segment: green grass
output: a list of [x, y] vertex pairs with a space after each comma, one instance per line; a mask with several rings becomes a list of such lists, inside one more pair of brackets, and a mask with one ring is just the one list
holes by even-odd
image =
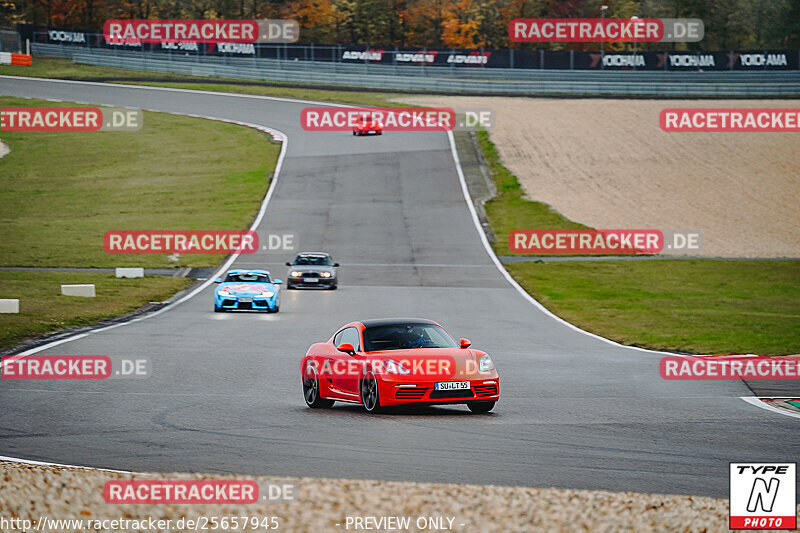
[[[182, 266], [215, 266], [222, 260], [220, 255], [182, 255], [178, 263], [169, 262], [166, 255], [110, 255], [103, 250], [103, 234], [109, 230], [243, 230], [249, 227], [265, 195], [281, 147], [262, 133], [235, 125], [200, 119], [145, 112], [143, 128], [136, 132], [2, 132], [2, 139], [13, 151], [0, 161], [0, 226], [4, 231], [0, 246], [0, 266], [41, 266], [104, 267], [127, 266], [159, 267]], [[58, 105], [50, 102], [13, 98], [0, 98], [0, 106]]]
[[[215, 121], [145, 112], [143, 128], [136, 132], [86, 132], [80, 133], [0, 132], [0, 137], [13, 151], [0, 160], [0, 224], [4, 236], [0, 242], [0, 266], [90, 267], [141, 266], [145, 267], [216, 266], [224, 259], [219, 255], [182, 255], [177, 263], [168, 261], [166, 255], [109, 255], [103, 248], [103, 234], [109, 230], [197, 230], [248, 229], [266, 193], [280, 149], [268, 136], [248, 128]], [[0, 349], [39, 335], [92, 323], [134, 310], [151, 301], [162, 301], [193, 283], [190, 279], [166, 277], [119, 279], [109, 274], [9, 271], [0, 271], [0, 298], [20, 298], [20, 314], [0, 314]], [[95, 283], [97, 298], [77, 298], [60, 295], [61, 283]], [[75, 105], [2, 97], [0, 106]]]
[[[0, 298], [20, 298], [20, 314], [0, 314], [0, 348], [7, 348], [22, 341], [44, 334], [92, 324], [103, 319], [130, 312], [152, 301], [163, 301], [192, 283], [191, 279], [167, 277], [149, 277], [133, 279], [118, 279], [112, 274], [56, 272], [0, 271]], [[96, 287], [96, 298], [87, 298], [65, 296], [61, 294], [60, 284], [94, 283]]]
[[409, 107], [405, 104], [388, 101], [392, 98], [400, 98], [407, 95], [396, 93], [389, 93], [327, 90], [308, 87], [287, 87], [227, 84], [223, 82], [217, 83], [141, 82], [127, 82], [136, 85], [168, 87], [186, 89], [237, 93], [266, 96], [272, 96], [314, 101], [344, 103], [381, 107]]
[[524, 288], [554, 313], [581, 328], [625, 344], [695, 353], [755, 353], [765, 355], [800, 354], [800, 261], [657, 260], [648, 261], [559, 262], [506, 264], [507, 269]]
[[[76, 64], [70, 59], [35, 56], [31, 67], [8, 66], [0, 66], [0, 75], [6, 75], [81, 80], [95, 80], [99, 78], [122, 78], [119, 82], [128, 84], [238, 93], [330, 102], [351, 103], [363, 105], [386, 106], [404, 106], [388, 100], [409, 95], [404, 93], [364, 90], [353, 91], [332, 89], [320, 84], [305, 84], [301, 87], [294, 87], [288, 83], [273, 81], [256, 81], [257, 85], [244, 85], [245, 80], [220, 79], [174, 74], [150, 72], [116, 68]], [[137, 81], [128, 81], [124, 78], [135, 78]], [[145, 81], [151, 79], [159, 81]], [[114, 82], [110, 79], [105, 81]]]
[[30, 77], [84, 79], [96, 77], [119, 77], [145, 74], [132, 70], [76, 64], [70, 59], [64, 58], [44, 57], [36, 55], [33, 59], [33, 64], [29, 66], [22, 66], [0, 65], [0, 75], [25, 76]]

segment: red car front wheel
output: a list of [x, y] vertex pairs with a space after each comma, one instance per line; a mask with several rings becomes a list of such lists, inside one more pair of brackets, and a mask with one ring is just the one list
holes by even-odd
[[369, 413], [374, 413], [379, 412], [381, 408], [377, 381], [372, 371], [368, 371], [361, 382], [361, 399], [365, 409]]

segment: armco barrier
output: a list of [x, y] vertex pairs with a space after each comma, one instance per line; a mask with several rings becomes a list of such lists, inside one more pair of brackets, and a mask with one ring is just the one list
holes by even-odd
[[[155, 72], [235, 79], [263, 80], [396, 90], [456, 93], [528, 95], [575, 95], [703, 97], [749, 97], [800, 96], [800, 71], [745, 72], [737, 71], [711, 72], [575, 71], [555, 71], [508, 69], [480, 69], [481, 79], [461, 79], [463, 69], [380, 66], [283, 61], [251, 58], [247, 59], [156, 54], [151, 52], [137, 52], [66, 47], [35, 43], [33, 49], [34, 54], [71, 56], [76, 63]], [[411, 71], [426, 71], [415, 76]]]
[[[44, 55], [72, 58], [77, 52], [86, 51], [114, 56], [123, 55], [172, 59], [196, 63], [276, 69], [295, 72], [337, 73], [342, 74], [399, 76], [489, 80], [496, 79], [507, 81], [514, 80], [558, 80], [567, 81], [576, 79], [576, 75], [590, 77], [599, 76], [608, 81], [630, 81], [631, 71], [608, 70], [582, 71], [500, 68], [464, 68], [425, 66], [391, 65], [372, 63], [347, 63], [279, 60], [248, 57], [192, 56], [166, 54], [162, 52], [143, 52], [136, 50], [103, 49], [97, 48], [92, 49], [59, 45], [34, 43], [34, 50]], [[727, 81], [738, 82], [743, 80], [760, 81], [767, 75], [777, 80], [800, 81], [800, 71], [795, 70], [751, 71], [746, 70], [730, 71], [654, 71], [640, 70], [636, 72], [637, 80], [661, 81], [666, 78], [672, 81], [694, 81], [699, 80], [721, 82]]]
[[254, 58], [280, 60], [302, 63], [326, 63], [369, 67], [373, 65], [417, 69], [423, 73], [427, 68], [472, 71], [491, 69], [611, 70], [688, 71], [753, 71], [800, 70], [800, 49], [678, 50], [635, 50], [631, 51], [601, 50], [557, 50], [518, 48], [497, 49], [431, 48], [337, 44], [328, 45], [309, 43], [274, 44], [268, 43], [118, 43], [108, 43], [101, 32], [59, 27], [53, 27], [18, 24], [18, 40], [74, 48], [98, 48], [108, 50], [151, 52], [169, 55], [206, 56], [225, 58]]

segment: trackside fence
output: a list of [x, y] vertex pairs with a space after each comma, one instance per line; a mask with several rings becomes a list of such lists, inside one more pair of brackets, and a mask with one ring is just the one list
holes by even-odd
[[551, 70], [492, 68], [478, 69], [305, 61], [243, 57], [208, 56], [147, 51], [64, 46], [56, 44], [32, 43], [32, 53], [41, 55], [72, 58], [75, 63], [135, 70], [243, 80], [275, 81], [409, 91], [429, 91], [450, 93], [526, 95], [612, 96], [715, 97], [800, 97], [800, 70], [750, 71], [689, 71]]
[[20, 36], [15, 30], [10, 29], [0, 28], [0, 52], [11, 53], [24, 53]]

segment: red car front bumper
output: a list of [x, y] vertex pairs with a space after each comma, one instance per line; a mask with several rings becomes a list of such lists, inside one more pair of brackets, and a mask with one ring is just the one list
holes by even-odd
[[435, 390], [435, 382], [416, 381], [403, 383], [404, 382], [378, 380], [380, 405], [431, 404], [464, 403], [474, 401], [498, 401], [500, 389], [499, 377], [495, 376], [486, 378], [463, 380], [470, 382], [470, 389], [442, 390]]
[[372, 134], [377, 135], [382, 135], [382, 127], [373, 126], [368, 127], [359, 127], [352, 130], [355, 135], [368, 135]]

